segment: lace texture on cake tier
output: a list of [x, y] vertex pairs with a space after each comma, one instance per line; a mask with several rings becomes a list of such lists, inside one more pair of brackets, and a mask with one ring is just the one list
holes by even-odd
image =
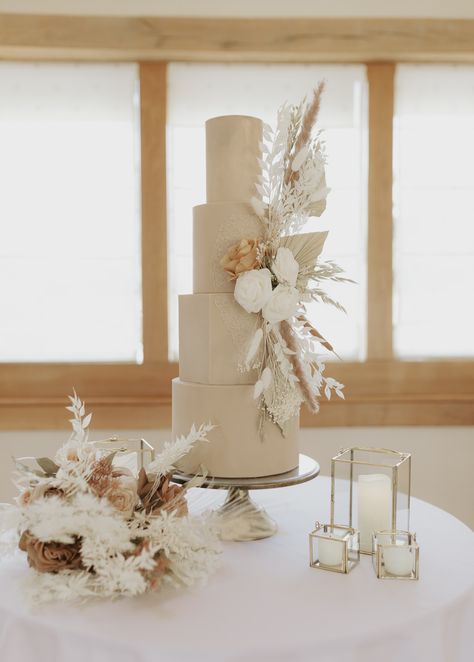
[[214, 303], [221, 316], [225, 327], [231, 337], [233, 346], [235, 350], [235, 362], [236, 368], [243, 366], [250, 342], [258, 326], [258, 316], [255, 314], [248, 313], [227, 294], [214, 295]]
[[227, 285], [229, 281], [229, 275], [225, 272], [220, 264], [221, 259], [231, 246], [243, 239], [256, 239], [262, 237], [262, 229], [261, 222], [255, 214], [250, 213], [234, 214], [223, 220], [217, 233], [215, 243], [215, 249], [213, 253], [216, 257], [211, 266], [213, 282], [217, 292]]

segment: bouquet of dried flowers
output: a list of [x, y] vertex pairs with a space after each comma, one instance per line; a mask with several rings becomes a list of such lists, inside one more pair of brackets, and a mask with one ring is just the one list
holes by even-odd
[[322, 391], [329, 400], [333, 391], [343, 399], [343, 385], [324, 374], [324, 365], [319, 347], [334, 351], [332, 346], [307, 318], [306, 304], [315, 301], [333, 305], [342, 310], [342, 306], [328, 296], [321, 286], [324, 281], [353, 282], [342, 275], [342, 269], [330, 261], [324, 262], [319, 259], [328, 232], [300, 233], [310, 216], [320, 216], [325, 209], [328, 192], [325, 176], [325, 155], [321, 132], [313, 132], [320, 106], [324, 83], [319, 83], [311, 99], [294, 106], [283, 105], [278, 112], [276, 131], [264, 124], [260, 178], [256, 185], [257, 195], [251, 201], [254, 211], [261, 222], [261, 237], [243, 238], [238, 244], [231, 246], [221, 260], [221, 266], [235, 283], [234, 298], [247, 312], [258, 317], [257, 328], [249, 343], [245, 362], [239, 367], [243, 371], [257, 369], [259, 376], [254, 388], [254, 396], [262, 413], [261, 422], [268, 418], [280, 427], [284, 434], [287, 422], [299, 412], [301, 403], [305, 402], [312, 414], [318, 411], [318, 400]]
[[31, 587], [32, 597], [37, 602], [139, 594], [157, 589], [163, 584], [186, 585], [205, 579], [214, 568], [220, 550], [214, 521], [210, 515], [192, 516], [187, 511], [186, 490], [200, 483], [198, 477], [183, 487], [171, 483], [171, 476], [176, 462], [197, 442], [205, 439], [211, 426], [193, 427], [188, 436], [166, 444], [163, 450], [148, 466], [146, 470], [142, 467], [138, 473], [120, 464], [120, 453], [105, 451], [98, 442], [88, 441], [88, 430], [92, 414], [86, 415], [84, 403], [74, 394], [68, 409], [72, 414], [72, 435], [59, 449], [54, 458], [23, 458], [15, 460], [17, 471], [17, 483], [20, 493], [16, 504], [3, 510], [3, 530], [17, 530], [16, 544], [26, 555], [29, 566], [33, 569]]

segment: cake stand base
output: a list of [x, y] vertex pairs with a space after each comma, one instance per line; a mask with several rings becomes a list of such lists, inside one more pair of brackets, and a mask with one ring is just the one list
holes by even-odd
[[239, 541], [249, 541], [256, 540], [272, 536], [277, 532], [278, 528], [276, 523], [271, 519], [263, 508], [259, 506], [249, 497], [249, 490], [235, 487], [231, 487], [228, 492], [225, 502], [217, 511], [220, 521], [220, 536], [222, 540]]
[[[294, 470], [281, 474], [256, 478], [233, 478], [211, 477], [207, 476], [201, 487], [211, 489], [227, 489], [228, 493], [224, 503], [217, 511], [219, 519], [221, 539], [233, 541], [251, 541], [269, 537], [277, 532], [278, 526], [263, 509], [250, 498], [249, 490], [272, 489], [300, 484], [313, 479], [319, 475], [320, 469], [319, 464], [307, 455], [299, 454], [299, 464]], [[173, 476], [173, 481], [183, 485], [193, 478], [195, 474], [187, 474], [177, 471]]]

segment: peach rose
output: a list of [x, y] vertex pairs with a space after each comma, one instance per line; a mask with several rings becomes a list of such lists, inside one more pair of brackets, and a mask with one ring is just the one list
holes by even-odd
[[43, 542], [31, 535], [29, 531], [25, 531], [22, 535], [19, 542], [19, 549], [27, 553], [28, 564], [33, 568], [39, 572], [57, 572], [68, 569], [78, 569], [82, 568], [82, 560], [80, 555], [81, 547], [81, 540], [77, 538], [73, 544], [66, 544], [53, 541]]
[[128, 516], [131, 516], [138, 501], [137, 486], [137, 482], [133, 476], [125, 475], [121, 475], [118, 477], [111, 478], [109, 486], [105, 491], [103, 495], [114, 508], [120, 512]]
[[237, 278], [240, 273], [255, 269], [259, 263], [257, 256], [258, 252], [259, 241], [254, 239], [243, 239], [230, 248], [220, 261], [220, 264], [223, 268], [233, 279]]
[[30, 504], [36, 500], [42, 498], [46, 498], [52, 496], [61, 496], [65, 493], [61, 489], [47, 482], [43, 482], [38, 484], [35, 486], [24, 491], [20, 496], [20, 504], [23, 506]]

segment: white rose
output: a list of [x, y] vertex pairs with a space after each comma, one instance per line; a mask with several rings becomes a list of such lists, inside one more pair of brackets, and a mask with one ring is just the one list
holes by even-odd
[[295, 287], [299, 270], [299, 265], [290, 249], [286, 247], [279, 247], [275, 259], [272, 265], [272, 269], [279, 282], [287, 284], [291, 287]]
[[267, 269], [260, 269], [243, 272], [238, 278], [235, 287], [234, 296], [236, 301], [249, 313], [256, 313], [260, 311], [272, 295], [271, 272]]
[[287, 319], [295, 313], [299, 303], [300, 296], [298, 290], [293, 287], [289, 287], [282, 285], [278, 285], [273, 292], [270, 299], [263, 308], [262, 313], [264, 318], [271, 323], [277, 323]]

